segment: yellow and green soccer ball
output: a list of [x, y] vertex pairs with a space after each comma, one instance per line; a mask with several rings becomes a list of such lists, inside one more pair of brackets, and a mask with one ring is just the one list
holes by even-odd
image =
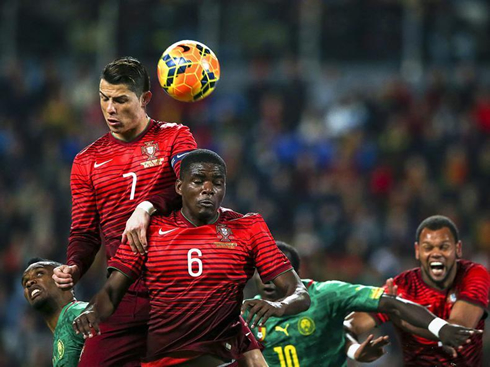
[[184, 40], [175, 43], [166, 49], [159, 60], [157, 68], [159, 83], [166, 93], [177, 100], [187, 102], [192, 102], [200, 100], [208, 96], [213, 92], [220, 77], [220, 67], [218, 59], [212, 50], [208, 47], [200, 42], [189, 40]]

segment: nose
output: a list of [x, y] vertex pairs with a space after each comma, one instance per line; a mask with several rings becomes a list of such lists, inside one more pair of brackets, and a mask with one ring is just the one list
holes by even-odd
[[205, 181], [202, 189], [203, 193], [208, 194], [214, 194], [214, 185], [209, 181]]
[[114, 114], [116, 111], [114, 103], [110, 100], [107, 102], [107, 106], [106, 109], [107, 113], [112, 114]]
[[26, 282], [26, 287], [28, 288], [34, 284], [36, 284], [36, 283], [35, 279], [31, 279]]

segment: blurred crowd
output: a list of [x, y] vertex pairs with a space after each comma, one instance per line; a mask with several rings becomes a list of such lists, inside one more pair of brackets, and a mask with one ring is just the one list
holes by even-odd
[[[229, 65], [223, 64], [222, 80], [213, 95], [201, 102], [186, 104], [171, 100], [157, 84], [155, 56], [144, 52], [131, 54], [141, 59], [151, 72], [153, 96], [148, 112], [152, 118], [186, 124], [190, 127], [199, 146], [217, 151], [228, 164], [228, 190], [225, 205], [241, 212], [258, 212], [264, 216], [274, 236], [297, 247], [303, 257], [302, 276], [322, 280], [335, 279], [379, 285], [387, 278], [416, 265], [413, 247], [415, 230], [419, 222], [429, 215], [442, 214], [451, 217], [460, 229], [465, 257], [490, 267], [490, 86], [487, 74], [471, 64], [430, 69], [416, 82], [410, 82], [388, 67], [382, 72], [328, 64], [312, 79], [296, 57], [272, 58], [269, 53], [254, 52], [241, 65], [247, 76], [238, 83], [227, 81], [227, 74], [235, 77]], [[51, 357], [51, 335], [41, 319], [28, 309], [20, 284], [20, 278], [28, 260], [35, 255], [64, 262], [70, 223], [71, 201], [69, 183], [71, 162], [78, 152], [107, 131], [99, 106], [98, 89], [100, 70], [90, 58], [77, 58], [75, 53], [68, 57], [28, 57], [0, 64], [0, 235], [0, 366], [49, 366]], [[102, 254], [75, 291], [79, 299], [87, 301], [102, 284], [105, 274]], [[80, 54], [93, 47], [89, 32], [83, 32], [91, 17], [87, 12], [71, 25], [70, 41], [78, 45]], [[272, 38], [287, 28], [284, 19], [262, 30]], [[141, 37], [124, 29], [119, 36], [128, 38], [127, 50], [133, 50]], [[59, 34], [52, 25], [33, 37]], [[222, 55], [232, 58], [236, 50], [224, 47]], [[390, 365], [398, 365], [399, 358], [394, 350]], [[187, 29], [179, 29], [178, 39], [187, 37]], [[166, 40], [168, 36], [155, 31], [154, 35]], [[54, 23], [62, 30], [62, 16]], [[133, 21], [143, 16], [135, 10]]]
[[[321, 280], [334, 279], [380, 284], [388, 277], [415, 265], [413, 257], [414, 233], [419, 221], [437, 212], [451, 217], [458, 224], [464, 243], [464, 255], [488, 266], [490, 245], [490, 93], [474, 69], [463, 68], [447, 74], [437, 70], [427, 77], [425, 85], [410, 85], [397, 76], [391, 76], [375, 87], [352, 82], [342, 71], [330, 68], [313, 84], [301, 80], [298, 66], [293, 59], [279, 66], [286, 77], [277, 83], [264, 76], [271, 65], [262, 60], [250, 63], [250, 82], [245, 90], [217, 91], [212, 97], [194, 104], [179, 103], [167, 97], [154, 80], [149, 115], [160, 120], [181, 122], [191, 127], [199, 146], [219, 151], [228, 164], [228, 190], [226, 205], [242, 212], [254, 211], [263, 214], [276, 238], [290, 242], [298, 248], [304, 259], [302, 275]], [[69, 176], [71, 163], [77, 152], [106, 131], [98, 100], [98, 71], [82, 68], [74, 78], [65, 81], [54, 64], [42, 63], [26, 69], [23, 64], [12, 64], [1, 73], [0, 128], [0, 222], [3, 244], [0, 250], [0, 324], [2, 332], [2, 357], [9, 361], [27, 361], [25, 366], [45, 360], [49, 363], [49, 338], [39, 338], [37, 332], [46, 334], [46, 329], [39, 319], [27, 312], [20, 285], [20, 276], [29, 257], [38, 256], [64, 261], [70, 218]], [[88, 299], [102, 282], [104, 270], [100, 260], [76, 292], [79, 298]]]

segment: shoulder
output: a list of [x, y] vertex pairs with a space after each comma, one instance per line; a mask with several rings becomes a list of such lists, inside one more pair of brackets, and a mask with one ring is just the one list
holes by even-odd
[[154, 120], [154, 128], [157, 132], [168, 133], [172, 133], [177, 134], [183, 131], [189, 131], [189, 128], [185, 125], [179, 123], [169, 122], [160, 121]]
[[82, 164], [87, 161], [91, 161], [94, 160], [95, 154], [99, 152], [101, 148], [102, 149], [106, 147], [112, 143], [109, 137], [109, 133], [107, 133], [83, 149], [77, 154], [75, 158], [75, 162], [82, 163]]
[[249, 213], [245, 214], [239, 213], [231, 209], [220, 207], [221, 216], [220, 223], [225, 224], [236, 226], [245, 226], [249, 228], [257, 224], [261, 224], [265, 222], [263, 218], [260, 214], [256, 213]]
[[71, 320], [78, 316], [79, 315], [84, 311], [88, 304], [88, 302], [75, 301], [70, 305], [67, 308], [65, 312], [65, 318]]
[[394, 277], [394, 283], [399, 286], [402, 286], [411, 284], [419, 280], [420, 278], [420, 268], [412, 268], [414, 269], [407, 270]]
[[459, 271], [462, 272], [464, 278], [474, 278], [472, 277], [483, 279], [490, 279], [490, 275], [487, 269], [482, 265], [471, 261], [465, 260], [458, 260], [457, 262]]

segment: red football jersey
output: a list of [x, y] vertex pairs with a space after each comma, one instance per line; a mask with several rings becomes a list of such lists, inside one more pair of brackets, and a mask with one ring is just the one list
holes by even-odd
[[[490, 277], [488, 271], [481, 265], [465, 260], [457, 260], [457, 273], [452, 287], [444, 292], [430, 287], [423, 281], [420, 268], [416, 268], [402, 273], [394, 278], [394, 284], [398, 286], [399, 296], [424, 306], [437, 316], [445, 320], [449, 319], [452, 308], [456, 301], [463, 300], [486, 309], [489, 301]], [[404, 366], [469, 366], [476, 367], [482, 365], [482, 335], [476, 335], [471, 338], [471, 344], [466, 344], [462, 351], [458, 351], [458, 358], [452, 358], [439, 347], [437, 342], [423, 338], [396, 328], [401, 340], [404, 358]], [[389, 315], [379, 313], [374, 315], [378, 323], [389, 321]], [[482, 319], [478, 322], [477, 329], [484, 329], [485, 324], [484, 320], [487, 315], [486, 310]]]
[[183, 153], [196, 149], [197, 145], [189, 129], [185, 126], [173, 123], [167, 123], [151, 120], [146, 131], [133, 141], [125, 142], [118, 140], [108, 133], [80, 152], [73, 162], [71, 177], [72, 203], [72, 223], [67, 254], [67, 264], [77, 264], [83, 275], [90, 266], [100, 246], [102, 235], [106, 250], [107, 259], [111, 258], [117, 251], [126, 222], [137, 205], [148, 198], [158, 209], [165, 212], [165, 206], [177, 198], [174, 186], [179, 170]]
[[292, 268], [287, 258], [278, 248], [263, 218], [257, 214], [242, 215], [228, 209], [220, 208], [220, 216], [216, 223], [197, 227], [186, 220], [179, 211], [172, 213], [169, 217], [155, 216], [150, 224], [148, 253], [145, 257], [134, 255], [128, 245], [121, 245], [115, 257], [109, 262], [109, 266], [118, 270], [135, 280], [142, 274], [150, 293], [150, 302], [151, 306], [148, 339], [148, 360], [152, 361], [163, 357], [168, 353], [184, 351], [196, 351], [220, 356], [225, 359], [238, 357], [242, 352], [235, 341], [238, 335], [242, 335], [239, 320], [240, 309], [243, 299], [243, 289], [256, 268], [264, 282], [269, 281]]

